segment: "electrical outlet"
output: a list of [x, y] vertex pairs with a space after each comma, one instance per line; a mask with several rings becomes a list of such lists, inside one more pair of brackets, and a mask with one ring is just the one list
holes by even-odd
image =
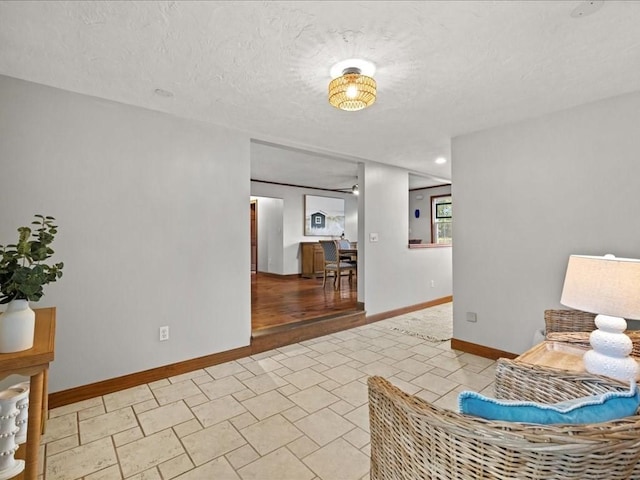
[[169, 326], [163, 326], [159, 328], [159, 340], [161, 341], [165, 341], [169, 340]]

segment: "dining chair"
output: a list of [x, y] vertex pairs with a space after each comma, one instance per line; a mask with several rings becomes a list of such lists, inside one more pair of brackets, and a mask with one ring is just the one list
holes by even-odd
[[[349, 240], [345, 239], [341, 239], [337, 241], [340, 250], [344, 249], [347, 250], [354, 248]], [[357, 265], [357, 260], [356, 262], [351, 254], [340, 254], [341, 261], [352, 264], [355, 266]]]
[[342, 249], [350, 249], [351, 247], [351, 243], [349, 240], [345, 239], [340, 239], [339, 241], [338, 239], [339, 247]]
[[327, 277], [330, 272], [333, 272], [334, 276], [334, 289], [338, 290], [340, 287], [341, 276], [342, 272], [349, 272], [349, 283], [352, 284], [353, 274], [356, 268], [354, 264], [349, 263], [339, 260], [339, 246], [338, 241], [332, 240], [320, 240], [319, 242], [322, 247], [324, 256], [323, 283], [323, 288], [325, 287]]

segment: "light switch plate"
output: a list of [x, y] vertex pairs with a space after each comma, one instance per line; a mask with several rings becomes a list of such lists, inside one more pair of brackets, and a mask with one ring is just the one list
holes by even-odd
[[369, 236], [369, 240], [371, 243], [378, 242], [378, 233], [370, 233]]

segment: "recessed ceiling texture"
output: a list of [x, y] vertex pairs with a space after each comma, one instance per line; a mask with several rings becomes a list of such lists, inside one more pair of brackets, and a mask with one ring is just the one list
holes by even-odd
[[[605, 1], [600, 8], [578, 16], [571, 14], [583, 1], [514, 1], [267, 1], [200, 1], [0, 2], [0, 74], [248, 132], [252, 139], [333, 154], [338, 158], [383, 162], [446, 180], [451, 178], [451, 161], [436, 165], [437, 156], [451, 160], [450, 141], [456, 136], [637, 90], [640, 84], [640, 1]], [[374, 63], [378, 97], [371, 107], [355, 112], [341, 111], [328, 105], [327, 92], [331, 67], [338, 62], [357, 57]]]

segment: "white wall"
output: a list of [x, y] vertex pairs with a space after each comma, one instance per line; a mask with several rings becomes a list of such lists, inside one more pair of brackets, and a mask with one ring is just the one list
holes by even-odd
[[[409, 191], [409, 239], [422, 239], [422, 243], [431, 243], [431, 225], [432, 221], [431, 212], [431, 196], [451, 195], [451, 185], [444, 186], [421, 189]], [[415, 210], [420, 209], [420, 214], [419, 218], [415, 218]], [[417, 199], [418, 194], [422, 196], [422, 199]]]
[[[0, 76], [0, 244], [14, 241], [17, 227], [29, 224], [35, 212], [56, 216], [60, 229], [54, 245], [55, 260], [65, 262], [63, 279], [45, 288], [45, 297], [34, 306], [57, 306], [56, 356], [51, 369], [50, 388], [52, 392], [246, 345], [250, 336], [249, 221], [237, 221], [248, 217], [249, 180], [249, 137], [221, 128]], [[158, 326], [170, 325], [172, 338], [166, 342], [158, 342]]]
[[[454, 338], [519, 354], [530, 347], [534, 330], [543, 327], [543, 310], [550, 308], [563, 308], [559, 303], [568, 257], [571, 253], [599, 255], [610, 253], [623, 257], [640, 258], [640, 224], [638, 220], [640, 163], [640, 91], [519, 123], [455, 138], [452, 151], [453, 195], [455, 204], [453, 273], [454, 313]], [[478, 323], [466, 323], [465, 314], [470, 311], [478, 313]]]
[[[359, 260], [364, 253], [364, 262], [359, 265], [359, 276], [364, 277], [363, 293], [367, 314], [375, 314], [421, 303], [451, 295], [452, 289], [451, 247], [412, 249], [408, 248], [407, 234], [408, 230], [408, 172], [400, 168], [374, 163], [368, 163], [363, 166], [360, 182], [362, 207], [359, 212], [363, 219], [361, 238], [359, 238]], [[370, 233], [378, 233], [378, 242], [370, 242]], [[359, 300], [362, 298], [359, 281]], [[432, 279], [436, 287], [430, 287]]]
[[[358, 301], [364, 302], [367, 314], [376, 314], [452, 295], [452, 281], [451, 248], [411, 249], [407, 248], [408, 214], [408, 172], [403, 169], [370, 162], [359, 166], [360, 197], [349, 194], [338, 195], [345, 197], [345, 234], [347, 238], [359, 241]], [[323, 195], [322, 191], [255, 182], [251, 182], [251, 195], [282, 198], [284, 202], [284, 254], [285, 274], [300, 273], [299, 241], [315, 241], [321, 237], [304, 237], [304, 194]], [[378, 232], [379, 243], [369, 243], [369, 232]], [[436, 287], [430, 287], [432, 279]], [[332, 197], [334, 192], [326, 192]]]
[[300, 253], [299, 242], [313, 242], [330, 237], [304, 236], [304, 194], [341, 198], [345, 199], [345, 237], [354, 241], [357, 237], [357, 197], [349, 193], [332, 192], [256, 182], [251, 182], [251, 195], [283, 199], [283, 220], [282, 251], [283, 265], [282, 272], [268, 270], [273, 273], [284, 274], [297, 274], [301, 272]]
[[257, 271], [278, 274], [282, 274], [284, 262], [283, 257], [283, 222], [284, 204], [283, 199], [263, 197], [250, 197], [256, 200], [257, 220], [257, 240], [258, 244], [257, 249], [258, 260]]
[[[28, 224], [35, 212], [56, 216], [60, 227], [54, 260], [65, 262], [64, 276], [58, 283], [46, 286], [45, 297], [34, 307], [57, 306], [56, 357], [50, 372], [50, 392], [54, 392], [247, 345], [250, 338], [250, 237], [248, 215], [250, 194], [283, 199], [283, 273], [299, 273], [298, 244], [311, 238], [303, 235], [304, 193], [318, 194], [317, 190], [294, 189], [257, 183], [250, 185], [250, 141], [248, 135], [155, 112], [0, 76], [0, 244], [14, 241], [17, 227]], [[361, 241], [371, 232], [379, 232], [380, 242], [361, 246], [366, 261], [358, 282], [358, 299], [363, 302], [366, 283], [366, 312], [373, 314], [416, 304], [451, 294], [451, 248], [408, 250], [406, 239], [408, 224], [407, 172], [394, 167], [370, 164], [359, 166], [368, 186], [366, 218], [362, 201], [346, 193], [346, 237]], [[158, 342], [158, 327], [169, 324], [172, 336], [168, 342]], [[427, 285], [434, 278], [436, 288]]]

